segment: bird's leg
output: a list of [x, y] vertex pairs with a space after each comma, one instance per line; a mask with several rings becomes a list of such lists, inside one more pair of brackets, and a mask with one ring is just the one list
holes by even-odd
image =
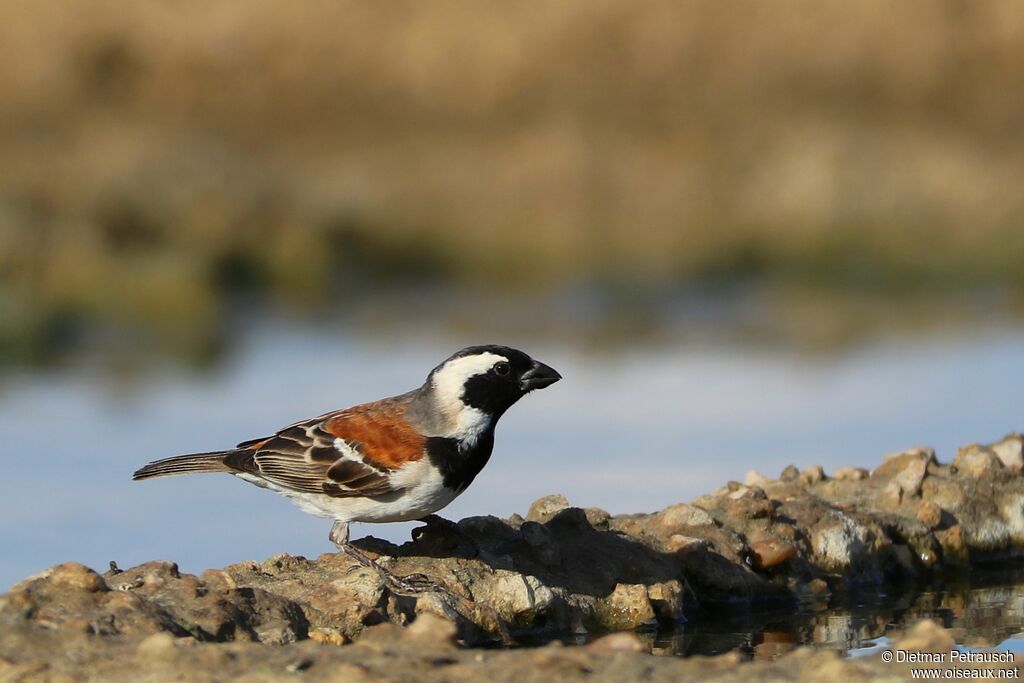
[[349, 538], [349, 522], [335, 521], [332, 526], [329, 536], [330, 541], [332, 542], [341, 549], [348, 544]]
[[[471, 616], [476, 612], [483, 612], [488, 615], [497, 628], [499, 636], [506, 645], [512, 645], [513, 641], [503, 620], [496, 610], [491, 607], [457, 595], [445, 586], [431, 581], [428, 577], [418, 574], [397, 577], [363, 553], [349, 542], [349, 525], [345, 522], [335, 521], [329, 536], [330, 540], [337, 545], [339, 551], [356, 560], [359, 564], [376, 572], [391, 591], [397, 594], [412, 597], [432, 592], [441, 594], [447, 597], [456, 612], [474, 623], [479, 621]], [[429, 524], [435, 520], [448, 524], [453, 523], [433, 515], [421, 520]]]
[[342, 552], [356, 561], [361, 565], [376, 572], [392, 592], [403, 595], [412, 596], [430, 592], [448, 592], [447, 588], [432, 581], [427, 577], [421, 574], [414, 574], [398, 578], [349, 542], [349, 526], [347, 522], [335, 521], [328, 537], [338, 548]]

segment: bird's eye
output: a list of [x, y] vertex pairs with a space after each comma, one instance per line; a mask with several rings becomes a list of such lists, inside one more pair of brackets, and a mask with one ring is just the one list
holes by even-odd
[[507, 376], [511, 371], [511, 367], [509, 363], [505, 362], [499, 362], [494, 365], [494, 370], [497, 375], [502, 376]]

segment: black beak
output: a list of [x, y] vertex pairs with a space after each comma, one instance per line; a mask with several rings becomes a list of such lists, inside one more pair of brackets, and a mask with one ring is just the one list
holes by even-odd
[[532, 367], [521, 375], [521, 388], [525, 391], [544, 388], [558, 381], [562, 378], [560, 374], [551, 367], [534, 360]]

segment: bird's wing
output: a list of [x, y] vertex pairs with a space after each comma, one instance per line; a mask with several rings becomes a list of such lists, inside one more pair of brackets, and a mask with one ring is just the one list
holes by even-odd
[[358, 406], [290, 425], [271, 437], [243, 442], [223, 461], [230, 467], [255, 476], [279, 487], [296, 492], [325, 494], [336, 497], [369, 497], [382, 495], [397, 490], [392, 481], [392, 474], [406, 464], [423, 457], [424, 437], [402, 419], [407, 401], [392, 399]]

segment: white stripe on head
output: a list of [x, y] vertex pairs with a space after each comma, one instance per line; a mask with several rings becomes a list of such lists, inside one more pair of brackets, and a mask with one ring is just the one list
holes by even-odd
[[484, 352], [478, 354], [463, 356], [450, 360], [443, 364], [434, 374], [432, 382], [438, 398], [443, 404], [449, 404], [458, 401], [460, 404], [465, 383], [470, 377], [488, 372], [497, 362], [502, 361], [508, 362], [508, 358], [489, 352]]
[[473, 376], [486, 373], [499, 361], [509, 362], [506, 357], [489, 352], [459, 357], [445, 362], [433, 375], [432, 383], [439, 406], [451, 419], [451, 433], [443, 436], [455, 437], [469, 445], [473, 445], [490, 423], [491, 417], [478, 409], [465, 405], [462, 400], [462, 396], [466, 381]]

